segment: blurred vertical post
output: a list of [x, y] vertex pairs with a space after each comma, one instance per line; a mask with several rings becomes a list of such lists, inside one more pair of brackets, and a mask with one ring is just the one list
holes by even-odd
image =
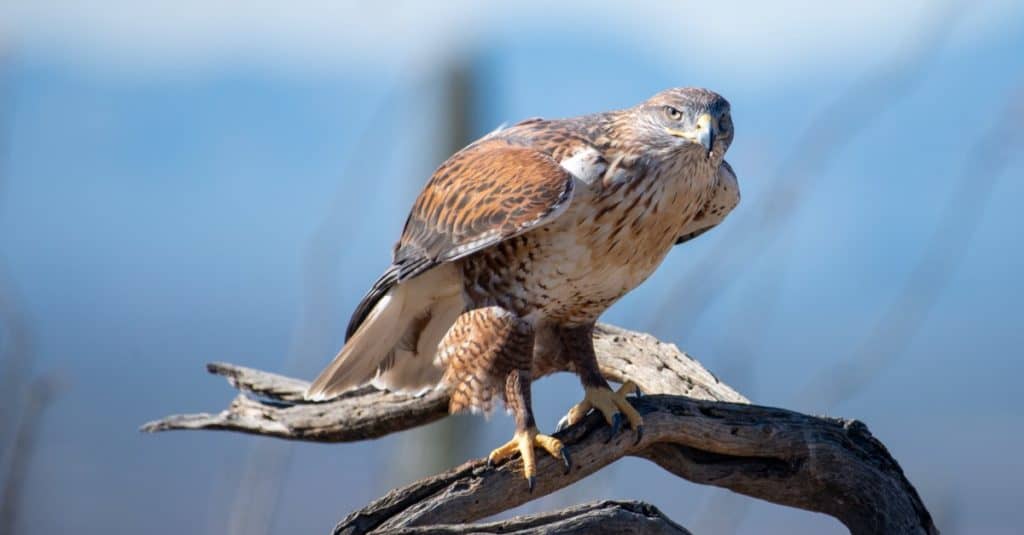
[[[3, 459], [17, 422], [16, 416], [24, 389], [25, 380], [31, 368], [29, 359], [28, 340], [21, 316], [18, 314], [13, 293], [13, 286], [6, 275], [4, 259], [0, 256], [0, 459]], [[0, 42], [0, 207], [2, 209], [8, 146], [9, 110], [9, 81], [5, 49]]]
[[[43, 414], [58, 389], [58, 381], [55, 375], [45, 375], [26, 385], [32, 370], [32, 351], [29, 332], [18, 306], [13, 283], [7, 274], [3, 260], [0, 256], [0, 462], [0, 535], [15, 534], [23, 500], [23, 493]], [[7, 68], [6, 50], [0, 43], [0, 207], [2, 205], [9, 140], [10, 83]]]
[[[305, 367], [301, 360], [312, 356], [320, 359], [319, 342], [332, 338], [333, 324], [322, 319], [332, 316], [331, 304], [323, 298], [336, 294], [331, 289], [345, 255], [342, 236], [346, 234], [345, 206], [349, 197], [344, 179], [331, 208], [312, 236], [305, 252], [304, 273], [304, 306], [285, 368]], [[233, 534], [269, 533], [274, 525], [282, 482], [291, 463], [291, 444], [275, 442], [262, 442], [254, 445], [246, 457], [228, 520], [227, 532]], [[407, 431], [413, 435], [399, 443], [392, 467], [392, 484], [406, 483], [409, 479], [436, 472], [460, 463], [471, 456], [475, 433], [471, 416], [454, 416], [427, 428]], [[473, 130], [472, 115], [475, 101], [473, 61], [455, 60], [442, 75], [439, 102], [444, 109], [443, 120], [439, 127], [437, 151], [431, 159], [438, 163], [470, 142]], [[385, 95], [377, 109], [371, 113], [366, 127], [355, 143], [351, 158], [341, 174], [345, 178], [355, 176], [362, 159], [358, 156], [381, 150], [380, 138], [393, 135], [393, 111], [402, 92], [396, 88], [392, 93]], [[416, 175], [413, 186], [417, 193], [425, 181], [423, 176]], [[386, 153], [377, 155], [386, 159]]]
[[[412, 439], [399, 442], [398, 458], [402, 460], [393, 476], [406, 483], [410, 478], [438, 472], [460, 464], [472, 456], [479, 423], [470, 415], [453, 415], [425, 428], [409, 431], [418, 435]], [[438, 164], [471, 142], [474, 136], [473, 113], [477, 109], [476, 64], [471, 58], [456, 57], [442, 74], [439, 100], [444, 109], [438, 137], [437, 152], [434, 161]], [[417, 193], [424, 183], [424, 177], [416, 176], [413, 186]]]
[[30, 462], [35, 449], [43, 413], [59, 389], [57, 378], [50, 376], [44, 376], [35, 380], [27, 389], [26, 400], [9, 449], [7, 459], [9, 466], [3, 486], [3, 493], [0, 499], [0, 535], [12, 535], [17, 532], [19, 514], [23, 501], [22, 496]]
[[[31, 368], [29, 356], [27, 332], [15, 305], [12, 286], [7, 279], [2, 257], [0, 257], [0, 484], [0, 534], [12, 533], [15, 528], [16, 517], [21, 487], [24, 479], [24, 458], [31, 443], [24, 432], [31, 418], [27, 407], [19, 418], [25, 387], [25, 382]], [[7, 157], [8, 107], [9, 86], [5, 49], [0, 45], [0, 204], [1, 208]]]
[[[474, 85], [474, 68], [475, 62], [459, 57], [451, 64], [442, 81], [442, 96], [446, 109], [445, 123], [442, 127], [446, 134], [439, 146], [437, 162], [441, 162], [470, 143], [473, 130], [472, 119], [477, 97]], [[443, 420], [438, 424], [428, 429], [429, 447], [425, 449], [424, 467], [432, 472], [449, 468], [461, 463], [472, 454], [476, 428], [468, 415], [457, 415]]]

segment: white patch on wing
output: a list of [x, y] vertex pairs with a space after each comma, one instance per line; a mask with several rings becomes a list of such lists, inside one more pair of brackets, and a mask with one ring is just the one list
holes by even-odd
[[498, 134], [507, 128], [508, 124], [507, 122], [502, 122], [493, 130], [481, 138], [478, 142], [483, 140], [488, 139]]
[[600, 154], [595, 148], [589, 146], [578, 151], [570, 157], [562, 160], [560, 163], [561, 167], [579, 180], [589, 185], [600, 179], [604, 173], [607, 167]]
[[443, 257], [448, 260], [454, 260], [476, 251], [488, 243], [496, 240], [500, 235], [500, 230], [490, 230], [467, 242], [455, 247]]

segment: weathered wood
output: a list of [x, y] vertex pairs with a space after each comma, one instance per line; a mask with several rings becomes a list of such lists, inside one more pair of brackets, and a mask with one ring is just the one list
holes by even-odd
[[[538, 484], [531, 494], [523, 481], [519, 457], [488, 469], [480, 459], [391, 492], [342, 521], [334, 532], [348, 534], [402, 529], [412, 533], [461, 533], [503, 529], [501, 523], [467, 524], [501, 512], [574, 483], [626, 455], [647, 458], [672, 473], [696, 483], [718, 486], [767, 501], [828, 514], [845, 524], [852, 533], [938, 533], [927, 510], [895, 460], [862, 424], [855, 421], [812, 416], [752, 404], [675, 347], [646, 335], [602, 325], [594, 335], [602, 372], [613, 381], [634, 380], [647, 395], [633, 402], [646, 419], [643, 440], [634, 444], [635, 434], [627, 430], [612, 438], [601, 416], [594, 414], [556, 435], [570, 447], [572, 470], [564, 475], [557, 461], [545, 455], [538, 456]], [[298, 440], [333, 442], [369, 439], [434, 421], [446, 415], [448, 393], [437, 389], [417, 398], [363, 387], [324, 404], [301, 401], [306, 382], [230, 364], [210, 364], [209, 372], [225, 376], [242, 393], [222, 413], [172, 416], [143, 426], [144, 431], [183, 429], [220, 429]], [[641, 514], [632, 506], [600, 504], [591, 512], [572, 509], [534, 517], [514, 519], [504, 527], [527, 533], [557, 525], [579, 531], [592, 524], [594, 515], [611, 515], [619, 519]], [[679, 533], [679, 526], [657, 523], [654, 516], [643, 513], [649, 520], [634, 518], [635, 525]]]
[[392, 531], [391, 535], [458, 535], [469, 534], [540, 535], [552, 533], [589, 535], [616, 534], [689, 535], [690, 532], [669, 519], [653, 505], [634, 501], [604, 501], [574, 506], [557, 511], [517, 517], [505, 521], [475, 524], [449, 524], [402, 528]]
[[648, 334], [631, 331], [607, 324], [599, 324], [595, 330], [594, 341], [601, 371], [607, 379], [621, 383], [628, 379], [634, 381], [644, 393], [685, 395], [693, 398], [744, 403], [749, 402], [746, 398], [726, 384], [722, 382], [695, 359], [680, 350], [673, 344], [663, 342]]
[[483, 460], [469, 462], [444, 474], [433, 476], [392, 492], [349, 517], [337, 526], [335, 533], [351, 534], [405, 527], [471, 522], [507, 510], [569, 485], [628, 455], [650, 459], [670, 472], [697, 483], [723, 487], [764, 500], [832, 515], [856, 534], [893, 533], [938, 533], [926, 508], [896, 462], [860, 422], [811, 416], [769, 407], [659, 395], [640, 398], [633, 403], [645, 418], [644, 438], [634, 445], [635, 434], [626, 430], [607, 443], [610, 431], [600, 416], [592, 414], [581, 423], [556, 435], [566, 443], [572, 454], [572, 470], [564, 475], [556, 459], [539, 455], [537, 487], [531, 494], [522, 480], [519, 458], [488, 469]]
[[[447, 414], [448, 393], [444, 390], [431, 391], [420, 397], [378, 391], [370, 387], [359, 388], [329, 402], [307, 403], [301, 399], [308, 382], [245, 367], [222, 363], [212, 363], [207, 366], [209, 372], [226, 377], [231, 385], [243, 392], [222, 412], [215, 414], [206, 413], [170, 416], [144, 425], [141, 430], [148, 432], [184, 429], [209, 429], [233, 431], [307, 441], [340, 442], [370, 439], [436, 421]], [[744, 402], [745, 398], [720, 381], [693, 359], [673, 345], [659, 341], [651, 336], [601, 324], [595, 334], [595, 342], [602, 371], [611, 380], [620, 382], [631, 377], [645, 393], [675, 393], [703, 399]]]
[[353, 390], [327, 403], [308, 403], [300, 401], [307, 382], [249, 368], [221, 363], [214, 363], [206, 366], [211, 373], [226, 376], [231, 384], [243, 392], [235, 398], [226, 410], [216, 414], [203, 413], [171, 416], [143, 425], [141, 430], [147, 432], [186, 429], [226, 430], [295, 440], [337, 442], [365, 440], [433, 422], [447, 415], [448, 392], [436, 390], [419, 397], [382, 392], [370, 387]]

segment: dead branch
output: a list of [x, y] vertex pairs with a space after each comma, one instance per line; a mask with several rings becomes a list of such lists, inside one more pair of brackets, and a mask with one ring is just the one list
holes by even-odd
[[517, 517], [505, 521], [476, 524], [451, 524], [403, 528], [392, 531], [392, 535], [454, 535], [471, 534], [537, 535], [553, 533], [568, 534], [616, 534], [689, 535], [689, 531], [674, 523], [655, 507], [647, 503], [632, 501], [604, 501], [580, 505], [553, 512]]
[[[447, 415], [448, 393], [438, 389], [419, 397], [383, 392], [368, 387], [353, 391], [326, 403], [300, 403], [307, 382], [249, 368], [221, 363], [207, 365], [208, 372], [226, 377], [230, 384], [242, 392], [225, 411], [215, 414], [204, 413], [172, 416], [143, 425], [142, 430], [148, 432], [182, 429], [210, 429], [234, 431], [307, 441], [344, 442], [370, 439], [433, 422]], [[746, 399], [716, 378], [696, 361], [671, 344], [663, 343], [650, 336], [602, 324], [594, 336], [602, 371], [608, 379], [620, 382], [631, 377], [645, 393], [674, 393], [702, 399], [742, 402]]]
[[[539, 457], [537, 487], [531, 494], [522, 480], [518, 458], [488, 469], [480, 459], [393, 491], [343, 520], [334, 532], [348, 534], [413, 529], [410, 533], [456, 533], [499, 528], [501, 523], [461, 526], [512, 508], [569, 485], [626, 456], [646, 457], [671, 473], [696, 483], [714, 485], [768, 501], [832, 515], [855, 533], [938, 533], [918, 494], [883, 445], [860, 422], [804, 415], [782, 409], [754, 406], [674, 346], [645, 335], [602, 325], [595, 336], [602, 370], [611, 380], [633, 379], [648, 394], [633, 403], [646, 419], [643, 440], [635, 445], [633, 432], [623, 432], [608, 442], [610, 430], [596, 413], [556, 435], [570, 447], [573, 469], [565, 475], [553, 458]], [[362, 388], [328, 403], [301, 403], [301, 393], [308, 383], [239, 366], [210, 364], [209, 371], [224, 376], [243, 393], [222, 413], [172, 416], [143, 426], [144, 432], [177, 429], [221, 429], [290, 439], [332, 442], [362, 440], [432, 422], [446, 415], [447, 393], [438, 389], [418, 398]], [[514, 519], [507, 525], [523, 532], [596, 522], [592, 515], [639, 515], [632, 505], [620, 511], [605, 503], [588, 511], [577, 508], [535, 517]], [[682, 531], [678, 526], [658, 524], [664, 532]]]
[[883, 533], [938, 533], [917, 493], [894, 460], [863, 424], [855, 421], [810, 416], [768, 407], [660, 395], [643, 397], [633, 403], [646, 419], [643, 440], [634, 446], [632, 433], [621, 433], [607, 444], [609, 430], [599, 415], [592, 414], [580, 424], [557, 435], [571, 448], [573, 465], [570, 473], [564, 475], [555, 458], [539, 458], [537, 487], [531, 494], [522, 480], [518, 460], [487, 469], [483, 460], [471, 461], [448, 472], [422, 480], [392, 492], [342, 521], [335, 530], [335, 534], [351, 534], [439, 524], [468, 523], [507, 510], [576, 482], [626, 455], [647, 458], [674, 474], [696, 483], [715, 485], [767, 501], [831, 515], [846, 525], [854, 534]]

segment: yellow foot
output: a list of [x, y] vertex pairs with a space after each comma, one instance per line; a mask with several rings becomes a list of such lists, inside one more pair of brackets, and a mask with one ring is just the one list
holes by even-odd
[[579, 422], [592, 408], [600, 411], [612, 429], [608, 442], [622, 429], [623, 415], [632, 428], [637, 432], [636, 444], [643, 438], [643, 420], [641, 416], [628, 401], [626, 396], [631, 393], [640, 394], [639, 388], [631, 381], [627, 381], [616, 392], [604, 387], [594, 388], [585, 388], [585, 399], [572, 408], [568, 413], [558, 424], [556, 430], [560, 430]]
[[569, 472], [571, 465], [567, 450], [559, 440], [550, 436], [539, 434], [535, 427], [531, 427], [523, 431], [517, 431], [511, 440], [490, 453], [487, 460], [487, 465], [492, 466], [497, 462], [509, 458], [518, 452], [522, 455], [524, 476], [527, 480], [530, 492], [534, 489], [535, 484], [536, 464], [534, 453], [534, 447], [539, 446], [557, 459], [561, 459], [565, 468], [565, 473]]

